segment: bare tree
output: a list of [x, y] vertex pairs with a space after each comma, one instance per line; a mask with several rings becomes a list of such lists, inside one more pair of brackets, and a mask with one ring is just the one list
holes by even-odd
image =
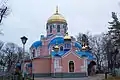
[[1, 50], [3, 54], [2, 59], [1, 57], [2, 61], [2, 62], [4, 65], [3, 64], [4, 70], [6, 67], [6, 70], [3, 71], [6, 71], [7, 73], [11, 73], [10, 74], [14, 72], [16, 64], [18, 63], [16, 62], [20, 62], [22, 57], [22, 48], [13, 43], [6, 43], [2, 48]]
[[5, 18], [9, 13], [9, 9], [7, 3], [8, 0], [1, 0], [0, 7], [1, 5], [0, 10], [0, 24], [2, 22], [3, 18]]
[[90, 32], [85, 33], [87, 34], [78, 33], [80, 34], [77, 36], [77, 41], [82, 42], [83, 39], [87, 44], [89, 47], [89, 48], [94, 56], [96, 57], [97, 67], [100, 71], [101, 69], [104, 65], [106, 60], [107, 60], [106, 57], [105, 51], [106, 53], [105, 49], [106, 51], [106, 41], [105, 40], [106, 38], [103, 33], [98, 35], [91, 35]]
[[75, 37], [77, 37], [77, 41], [80, 43], [82, 43], [82, 39], [83, 33], [77, 33], [79, 34]]
[[95, 55], [97, 64], [97, 67], [100, 71], [101, 65], [102, 60], [101, 62], [102, 59], [102, 50], [101, 43], [101, 39], [100, 35], [93, 35], [95, 36], [89, 35], [89, 45], [93, 54]]
[[[0, 26], [2, 23], [4, 17], [5, 19], [7, 15], [8, 16], [10, 13], [10, 9], [7, 4], [7, 1], [9, 0], [1, 0], [0, 5]], [[0, 33], [1, 34], [3, 35], [2, 30], [1, 28]]]

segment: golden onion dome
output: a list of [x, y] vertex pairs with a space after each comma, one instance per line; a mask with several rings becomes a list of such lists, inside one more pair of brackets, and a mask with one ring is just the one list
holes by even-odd
[[56, 13], [51, 16], [48, 20], [47, 23], [59, 22], [66, 23], [67, 23], [67, 22], [64, 17], [60, 14], [58, 12], [58, 5], [56, 8]]
[[70, 38], [72, 37], [68, 36], [68, 32], [67, 32], [64, 38], [65, 39], [72, 39]]

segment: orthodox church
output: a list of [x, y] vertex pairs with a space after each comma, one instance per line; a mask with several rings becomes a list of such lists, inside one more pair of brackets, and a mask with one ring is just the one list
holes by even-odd
[[66, 19], [58, 12], [58, 8], [57, 6], [56, 11], [48, 20], [46, 24], [46, 32], [47, 32], [46, 36], [42, 35], [40, 36], [40, 40], [36, 41], [31, 45], [30, 50], [31, 56], [31, 60], [26, 60], [24, 65], [25, 69], [24, 71], [25, 71], [29, 74], [35, 75], [34, 76], [35, 78], [46, 77], [84, 77], [89, 75], [90, 73], [95, 72], [95, 68], [94, 65], [96, 65], [95, 58], [93, 54], [89, 51], [88, 46], [85, 42], [80, 43], [76, 41], [74, 37], [69, 35], [67, 31], [68, 30], [67, 23]]

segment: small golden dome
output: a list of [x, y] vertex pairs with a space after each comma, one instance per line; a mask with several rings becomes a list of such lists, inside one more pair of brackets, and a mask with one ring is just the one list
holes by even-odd
[[87, 44], [86, 46], [85, 44], [85, 48], [88, 48]]
[[57, 45], [53, 48], [58, 49], [59, 49], [59, 46]]
[[82, 50], [85, 50], [87, 48], [84, 46], [83, 45]]
[[68, 36], [68, 32], [67, 32], [64, 38], [65, 39], [72, 39], [70, 38], [72, 37]]
[[65, 36], [64, 39], [71, 39], [71, 37], [69, 36]]
[[59, 46], [57, 44], [54, 48], [54, 49], [57, 53], [59, 50]]
[[47, 23], [59, 22], [66, 23], [67, 23], [67, 22], [64, 17], [60, 14], [58, 12], [58, 5], [56, 8], [56, 13], [51, 16], [48, 20]]

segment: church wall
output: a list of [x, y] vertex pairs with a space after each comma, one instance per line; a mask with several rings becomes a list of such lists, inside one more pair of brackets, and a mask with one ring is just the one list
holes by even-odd
[[48, 41], [45, 41], [43, 46], [42, 44], [41, 56], [45, 56], [49, 55], [48, 46]]
[[43, 54], [43, 50], [42, 47], [43, 49], [43, 45], [40, 49], [39, 47], [40, 51], [40, 56], [44, 55]]
[[78, 48], [72, 45], [72, 51], [75, 52], [76, 50], [80, 50]]
[[[53, 24], [55, 23], [47, 24], [48, 27], [47, 31], [47, 35], [52, 34], [57, 34], [58, 33], [57, 30], [57, 25], [60, 25], [60, 34], [61, 32], [64, 36], [64, 31], [63, 24], [66, 25], [63, 23], [58, 23], [60, 22], [57, 23]], [[50, 25], [52, 25], [52, 32], [50, 34]]]
[[50, 73], [51, 69], [51, 65], [50, 67], [51, 63], [51, 59], [49, 58], [42, 58], [40, 59], [34, 59], [33, 62], [33, 73]]
[[36, 53], [38, 57], [39, 55], [40, 57], [41, 52], [40, 54], [41, 47], [38, 47], [36, 51], [38, 52]]
[[47, 30], [47, 35], [51, 33], [49, 32], [51, 31]]
[[42, 46], [41, 56], [47, 56], [48, 54], [48, 50], [47, 46], [43, 45], [45, 46]]
[[54, 73], [54, 61], [55, 60], [51, 59], [51, 73]]
[[63, 29], [62, 27], [61, 32], [64, 36], [64, 28]]
[[78, 58], [78, 56], [76, 54], [72, 53], [68, 53], [67, 56], [62, 59], [63, 69], [62, 71], [66, 73], [68, 72], [69, 74], [69, 61], [74, 61], [74, 71], [75, 73], [84, 72], [81, 70], [81, 66], [85, 65], [84, 64], [84, 59]]
[[76, 48], [72, 45], [72, 51], [75, 52]]
[[56, 32], [56, 28], [53, 28], [53, 34], [54, 34], [58, 33]]

